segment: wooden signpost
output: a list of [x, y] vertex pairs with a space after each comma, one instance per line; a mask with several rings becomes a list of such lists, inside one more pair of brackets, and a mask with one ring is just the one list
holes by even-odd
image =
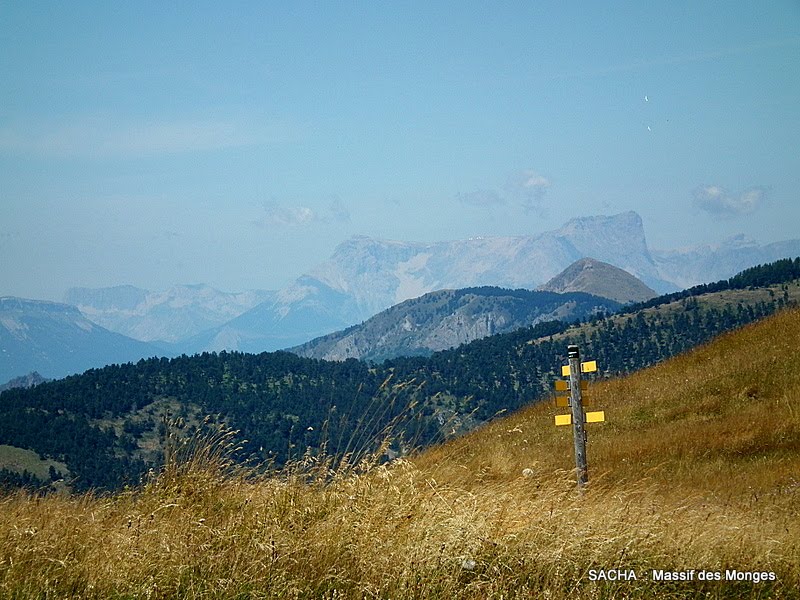
[[559, 380], [555, 381], [556, 399], [556, 405], [560, 407], [571, 407], [571, 412], [567, 414], [556, 415], [555, 420], [556, 426], [573, 424], [574, 448], [578, 489], [582, 489], [588, 481], [588, 472], [586, 452], [586, 435], [584, 424], [605, 421], [604, 411], [584, 412], [582, 393], [588, 389], [587, 382], [581, 379], [581, 373], [597, 372], [597, 361], [592, 361], [581, 363], [579, 349], [577, 345], [569, 345], [568, 350], [569, 365], [562, 366], [562, 376], [569, 377], [569, 381]]

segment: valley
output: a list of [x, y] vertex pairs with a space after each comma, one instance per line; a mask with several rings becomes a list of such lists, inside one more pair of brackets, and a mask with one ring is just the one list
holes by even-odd
[[204, 414], [240, 432], [243, 441], [236, 459], [285, 465], [299, 454], [329, 454], [339, 460], [349, 453], [369, 453], [391, 432], [392, 444], [385, 453], [396, 456], [459, 436], [497, 417], [549, 398], [552, 379], [564, 362], [567, 344], [576, 343], [601, 363], [605, 377], [617, 377], [656, 364], [732, 330], [794, 305], [800, 295], [800, 260], [786, 260], [747, 270], [737, 277], [625, 308], [620, 314], [600, 313], [581, 325], [552, 321], [485, 338], [428, 356], [398, 357], [372, 364], [351, 359], [335, 362], [305, 358], [286, 352], [251, 354], [227, 352], [141, 360], [136, 363], [114, 365], [32, 387], [7, 390], [0, 397], [0, 442], [66, 463], [74, 491], [136, 485], [149, 470], [158, 467], [171, 434], [182, 439], [204, 429]]
[[258, 474], [232, 461], [240, 438], [222, 429], [194, 436], [179, 444], [159, 475], [134, 491], [104, 496], [5, 496], [0, 517], [0, 588], [6, 596], [22, 596], [31, 588], [59, 596], [253, 597], [446, 597], [457, 598], [544, 596], [557, 599], [579, 597], [630, 597], [796, 598], [800, 584], [798, 515], [800, 454], [799, 376], [781, 363], [796, 358], [800, 340], [800, 311], [791, 308], [725, 335], [701, 347], [630, 376], [591, 384], [590, 391], [608, 419], [589, 431], [589, 486], [583, 495], [575, 491], [570, 433], [553, 425], [553, 404], [537, 403], [441, 445], [386, 464], [377, 453], [334, 468], [325, 456], [301, 455], [276, 472]]

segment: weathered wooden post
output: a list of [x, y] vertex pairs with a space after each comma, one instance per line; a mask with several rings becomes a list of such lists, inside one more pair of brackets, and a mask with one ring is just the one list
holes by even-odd
[[588, 483], [588, 472], [586, 450], [586, 437], [584, 423], [584, 415], [581, 391], [581, 366], [579, 349], [577, 345], [570, 345], [568, 348], [571, 408], [573, 429], [577, 485], [580, 490]]
[[582, 490], [588, 481], [588, 472], [586, 450], [586, 423], [598, 423], [606, 421], [604, 411], [584, 412], [584, 399], [582, 395], [583, 391], [588, 389], [588, 382], [581, 379], [582, 373], [593, 373], [597, 371], [597, 362], [593, 360], [581, 364], [579, 348], [575, 345], [568, 345], [568, 351], [569, 365], [562, 365], [562, 377], [568, 377], [569, 381], [561, 379], [555, 381], [555, 403], [557, 407], [570, 407], [570, 414], [555, 414], [555, 426], [562, 426], [573, 425], [574, 448], [578, 489]]

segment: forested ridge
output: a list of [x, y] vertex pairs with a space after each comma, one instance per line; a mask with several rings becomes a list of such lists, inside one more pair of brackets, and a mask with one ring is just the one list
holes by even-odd
[[[583, 356], [597, 360], [604, 374], [626, 373], [660, 361], [706, 341], [723, 332], [763, 317], [800, 298], [800, 258], [749, 269], [729, 280], [662, 297], [616, 315], [601, 315], [579, 326], [554, 321], [486, 338], [426, 357], [399, 358], [375, 365], [357, 361], [332, 362], [303, 358], [287, 352], [252, 354], [227, 352], [142, 360], [134, 364], [114, 365], [25, 389], [11, 389], [0, 394], [0, 443], [25, 448], [67, 464], [72, 489], [112, 489], [137, 482], [156, 463], [143, 447], [156, 441], [162, 445], [168, 436], [166, 417], [175, 418], [187, 431], [200, 424], [191, 414], [218, 415], [244, 439], [241, 456], [278, 463], [324, 446], [332, 454], [357, 451], [382, 438], [389, 423], [404, 442], [394, 444], [398, 452], [412, 444], [425, 445], [547, 396], [570, 343], [581, 344]], [[166, 400], [174, 407], [168, 416], [161, 408]]]
[[634, 313], [644, 308], [653, 307], [688, 298], [710, 293], [759, 287], [788, 283], [800, 278], [800, 257], [781, 259], [771, 263], [755, 266], [744, 270], [729, 279], [724, 279], [716, 282], [694, 286], [685, 290], [660, 296], [645, 302], [628, 305], [622, 309], [622, 313]]

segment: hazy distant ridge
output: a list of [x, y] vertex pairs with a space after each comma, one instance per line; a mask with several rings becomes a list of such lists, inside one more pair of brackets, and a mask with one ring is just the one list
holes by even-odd
[[746, 268], [783, 257], [800, 254], [800, 239], [761, 247], [753, 242], [730, 241], [717, 246], [685, 251], [651, 253], [647, 242], [641, 217], [632, 210], [618, 215], [585, 217], [571, 220], [558, 230], [530, 236], [502, 237], [478, 237], [465, 240], [429, 243], [392, 241], [356, 236], [339, 245], [331, 257], [268, 300], [226, 324], [197, 336], [187, 345], [187, 351], [232, 349], [259, 351], [289, 347], [367, 320], [379, 312], [406, 300], [437, 290], [485, 286], [534, 289], [557, 275], [577, 260], [590, 257], [622, 269], [659, 293], [675, 291], [691, 285], [727, 278]]
[[659, 278], [656, 265], [648, 250], [641, 218], [634, 211], [616, 215], [574, 219], [558, 230], [531, 236], [499, 237], [479, 237], [463, 240], [429, 243], [392, 241], [356, 236], [340, 244], [329, 259], [268, 300], [224, 325], [191, 339], [186, 351], [233, 349], [259, 351], [289, 347], [366, 320], [389, 307], [432, 291], [483, 286], [533, 289], [550, 279], [576, 260], [589, 255], [624, 269], [659, 291], [674, 291], [677, 287]]
[[113, 363], [122, 363], [156, 355], [161, 352], [154, 346], [110, 331], [86, 319], [75, 307], [64, 304], [2, 296], [0, 300], [0, 383], [35, 370], [47, 378], [56, 378]]
[[127, 285], [104, 288], [70, 288], [64, 296], [64, 302], [78, 307], [85, 316], [106, 328], [142, 341], [158, 341], [175, 342], [186, 339], [203, 331], [226, 322], [274, 295], [272, 291], [256, 290], [232, 293], [223, 292], [205, 284], [190, 285], [176, 285], [165, 291], [155, 292]]
[[174, 343], [171, 349], [188, 353], [228, 349], [258, 352], [291, 347], [364, 321], [389, 307], [432, 291], [483, 286], [534, 289], [556, 276], [573, 263], [588, 256], [623, 270], [660, 294], [698, 284], [727, 278], [746, 268], [800, 253], [800, 239], [761, 246], [739, 236], [715, 246], [666, 251], [650, 251], [640, 215], [632, 211], [616, 215], [587, 217], [570, 220], [560, 229], [531, 236], [485, 237], [430, 243], [394, 241], [357, 236], [342, 242], [328, 259], [278, 292], [224, 293], [204, 285], [179, 286], [157, 293], [126, 286], [100, 290], [72, 289], [66, 298], [79, 306], [86, 316], [108, 328], [141, 340], [166, 340]]

